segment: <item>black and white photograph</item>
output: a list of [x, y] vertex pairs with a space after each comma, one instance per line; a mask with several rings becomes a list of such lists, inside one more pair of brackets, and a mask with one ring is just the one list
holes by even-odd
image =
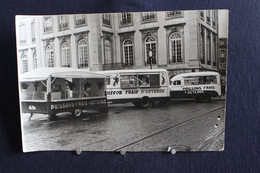
[[16, 30], [18, 77], [23, 152], [46, 151], [90, 151], [131, 152], [148, 152], [153, 151], [174, 153], [178, 152], [201, 151], [223, 151], [225, 142], [225, 123], [228, 45], [228, 10], [204, 9], [206, 10], [133, 12], [60, 15], [16, 15]]

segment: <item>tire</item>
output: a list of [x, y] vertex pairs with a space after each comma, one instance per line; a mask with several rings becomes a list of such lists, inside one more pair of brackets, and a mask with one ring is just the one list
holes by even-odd
[[140, 106], [143, 108], [148, 108], [151, 104], [152, 102], [150, 98], [148, 97], [143, 97], [140, 101]]
[[73, 114], [75, 117], [79, 117], [82, 113], [82, 110], [80, 109], [75, 109], [73, 113]]
[[211, 99], [210, 95], [206, 94], [202, 94], [200, 97], [200, 101], [204, 103], [209, 102]]

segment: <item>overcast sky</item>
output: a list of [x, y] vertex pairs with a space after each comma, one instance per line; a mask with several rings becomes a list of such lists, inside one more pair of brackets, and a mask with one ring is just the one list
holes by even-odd
[[229, 11], [227, 10], [220, 10], [218, 11], [219, 19], [219, 38], [228, 38], [228, 23]]

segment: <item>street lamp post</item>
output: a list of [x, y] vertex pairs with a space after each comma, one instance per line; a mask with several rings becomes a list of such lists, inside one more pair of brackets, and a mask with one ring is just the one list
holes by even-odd
[[149, 50], [149, 55], [150, 65], [150, 69], [152, 69], [152, 50]]

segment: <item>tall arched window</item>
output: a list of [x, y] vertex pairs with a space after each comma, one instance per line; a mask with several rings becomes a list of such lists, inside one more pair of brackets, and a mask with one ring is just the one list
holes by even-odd
[[78, 66], [79, 68], [84, 67], [88, 67], [88, 63], [87, 48], [87, 41], [85, 39], [81, 39], [78, 44]]
[[62, 56], [62, 67], [70, 67], [70, 47], [68, 42], [64, 42], [61, 46]]
[[105, 64], [111, 64], [112, 62], [112, 46], [110, 41], [109, 40], [105, 40]]
[[155, 37], [151, 36], [148, 36], [145, 40], [145, 55], [147, 63], [148, 64], [156, 64], [156, 41]]
[[38, 63], [37, 59], [37, 55], [35, 51], [33, 54], [33, 67], [35, 70], [38, 66], [38, 64], [36, 63]]
[[204, 30], [203, 32], [204, 28], [202, 28], [201, 35], [201, 42], [200, 40], [201, 44], [201, 63], [205, 64], [205, 41]]
[[50, 67], [54, 67], [54, 50], [52, 46], [50, 45], [49, 44], [46, 48], [46, 54], [47, 66]]
[[124, 53], [123, 54], [124, 58], [124, 62], [126, 66], [130, 66], [134, 65], [133, 54], [133, 44], [131, 40], [130, 39], [126, 39], [123, 43], [123, 49]]
[[208, 34], [206, 43], [207, 47], [207, 64], [210, 65], [211, 63], [211, 43], [210, 38], [211, 40], [210, 34]]
[[170, 43], [169, 42], [170, 50], [170, 63], [175, 62], [173, 63], [178, 62], [183, 62], [182, 57], [182, 38], [180, 33], [176, 32], [170, 35], [169, 41]]
[[24, 54], [22, 54], [21, 59], [21, 73], [27, 72], [28, 70], [28, 60], [26, 55]]
[[213, 44], [212, 48], [213, 46], [212, 52], [213, 66], [216, 66], [216, 51], [217, 53], [216, 48], [216, 36], [214, 36], [213, 39]]

